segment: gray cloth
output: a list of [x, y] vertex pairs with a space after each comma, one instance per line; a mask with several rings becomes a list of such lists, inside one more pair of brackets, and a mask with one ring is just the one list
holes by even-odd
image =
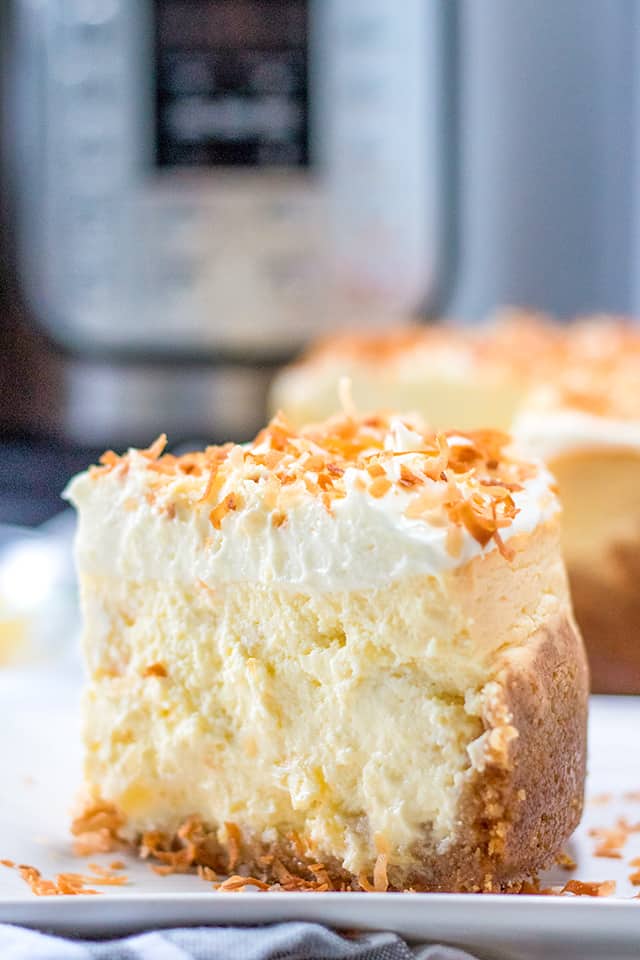
[[297, 922], [250, 928], [230, 927], [180, 929], [149, 932], [120, 939], [96, 941], [69, 939], [48, 935], [16, 926], [0, 924], [0, 959], [5, 960], [474, 960], [470, 955], [457, 949], [441, 946], [411, 948], [394, 933], [367, 933], [346, 937], [317, 924]]

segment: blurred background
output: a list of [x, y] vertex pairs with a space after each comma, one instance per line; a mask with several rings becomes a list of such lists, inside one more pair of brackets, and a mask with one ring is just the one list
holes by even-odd
[[44, 571], [20, 602], [31, 610], [37, 596], [72, 596], [68, 519], [58, 495], [69, 476], [108, 448], [147, 443], [164, 430], [174, 445], [247, 438], [263, 423], [268, 382], [310, 339], [331, 329], [433, 320], [441, 316], [477, 321], [502, 302], [522, 304], [567, 315], [592, 311], [640, 312], [640, 5], [632, 0], [402, 0], [1, 0], [0, 21], [0, 600], [15, 610], [24, 572]]

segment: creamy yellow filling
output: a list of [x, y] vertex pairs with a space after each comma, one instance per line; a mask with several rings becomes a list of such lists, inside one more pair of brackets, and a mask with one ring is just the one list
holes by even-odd
[[516, 543], [516, 557], [511, 565], [495, 551], [442, 578], [418, 576], [366, 591], [303, 594], [261, 584], [227, 584], [214, 590], [202, 583], [138, 582], [93, 575], [82, 576], [86, 655], [90, 678], [85, 697], [86, 781], [124, 810], [131, 835], [148, 828], [173, 830], [193, 812], [218, 827], [229, 821], [265, 840], [295, 829], [314, 855], [335, 856], [354, 872], [370, 862], [377, 838], [383, 837], [393, 860], [401, 860], [426, 829], [441, 844], [455, 835], [460, 792], [481, 759], [483, 701], [505, 647], [522, 646], [544, 621], [569, 607], [554, 523]]

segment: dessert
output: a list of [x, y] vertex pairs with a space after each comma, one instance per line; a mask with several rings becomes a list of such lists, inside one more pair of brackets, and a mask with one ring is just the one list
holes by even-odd
[[581, 639], [574, 621], [559, 543], [559, 513], [552, 480], [542, 465], [517, 458], [500, 432], [434, 434], [413, 417], [357, 416], [352, 410], [319, 425], [297, 429], [278, 415], [251, 444], [216, 447], [178, 457], [162, 453], [164, 437], [147, 450], [112, 454], [71, 482], [66, 494], [80, 512], [76, 549], [84, 620], [83, 644], [88, 676], [84, 699], [85, 772], [90, 806], [75, 832], [111, 832], [174, 866], [200, 864], [204, 869], [253, 876], [257, 882], [320, 889], [507, 891], [552, 862], [580, 819], [583, 793], [588, 679]]
[[523, 449], [546, 460], [557, 479], [564, 508], [563, 544], [575, 609], [588, 652], [594, 693], [639, 693], [640, 686], [640, 332], [621, 322], [599, 320], [574, 324], [567, 336], [567, 353], [563, 369], [548, 383], [533, 390], [513, 427]]
[[559, 361], [563, 340], [558, 330], [543, 316], [511, 309], [500, 312], [491, 322], [475, 327], [444, 325], [389, 329], [385, 332], [355, 332], [333, 335], [313, 345], [306, 354], [276, 377], [271, 392], [271, 409], [281, 409], [296, 425], [317, 420], [335, 413], [337, 405], [337, 387], [342, 375], [349, 378], [354, 401], [360, 410], [416, 410], [433, 426], [439, 428], [471, 429], [487, 426], [508, 430], [533, 378], [543, 369], [551, 371]]

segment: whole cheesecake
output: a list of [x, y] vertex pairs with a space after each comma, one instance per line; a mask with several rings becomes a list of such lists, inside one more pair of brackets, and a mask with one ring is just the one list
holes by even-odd
[[112, 453], [70, 483], [67, 494], [78, 510], [77, 561], [81, 587], [87, 681], [84, 697], [85, 773], [89, 800], [75, 832], [106, 830], [171, 864], [205, 867], [289, 889], [507, 891], [552, 862], [580, 819], [583, 798], [588, 678], [582, 643], [574, 621], [559, 541], [559, 511], [553, 483], [543, 466], [514, 456], [504, 434], [495, 431], [433, 433], [414, 418], [352, 414], [300, 429], [278, 416], [251, 444], [216, 447], [178, 457], [162, 453], [163, 442], [119, 456]]

